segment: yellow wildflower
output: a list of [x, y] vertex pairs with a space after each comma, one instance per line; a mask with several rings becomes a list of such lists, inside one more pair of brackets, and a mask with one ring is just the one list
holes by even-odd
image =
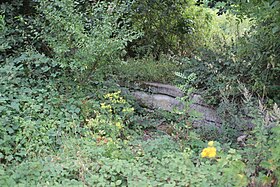
[[214, 147], [206, 147], [208, 148], [204, 148], [201, 154], [201, 157], [205, 158], [204, 157], [214, 158], [216, 155], [216, 148]]
[[244, 175], [242, 174], [238, 174], [238, 178], [239, 176], [242, 180], [244, 177]]
[[123, 127], [120, 122], [118, 122], [115, 124], [117, 128], [122, 129]]
[[208, 144], [209, 147], [213, 147], [214, 143], [214, 141], [209, 141]]
[[105, 103], [101, 103], [101, 108], [103, 109], [107, 108], [106, 107]]
[[131, 113], [135, 110], [134, 109], [133, 107], [129, 108], [125, 108], [121, 111], [124, 112]]
[[107, 105], [104, 103], [102, 103], [100, 104], [102, 109], [109, 109], [107, 110], [112, 111], [112, 109], [111, 105]]

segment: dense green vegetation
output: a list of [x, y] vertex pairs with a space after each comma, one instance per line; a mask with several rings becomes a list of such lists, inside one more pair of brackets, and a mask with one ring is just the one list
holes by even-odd
[[[158, 186], [280, 186], [280, 110], [278, 106], [280, 101], [280, 2], [275, 0], [253, 1], [226, 0], [222, 1], [146, 0], [91, 1], [83, 0], [15, 0], [1, 1], [0, 18], [0, 186]], [[133, 98], [122, 86], [144, 81], [167, 83], [181, 87], [186, 93], [184, 100], [187, 108], [183, 111], [148, 111], [137, 104]], [[206, 126], [196, 127], [191, 125], [197, 114], [188, 113], [189, 97], [191, 93], [200, 93], [209, 104], [216, 108], [222, 120], [222, 128]], [[161, 130], [155, 127], [162, 120], [171, 127], [166, 130]]]

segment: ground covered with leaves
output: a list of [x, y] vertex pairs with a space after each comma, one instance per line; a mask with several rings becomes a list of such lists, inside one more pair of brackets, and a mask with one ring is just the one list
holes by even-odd
[[[279, 31], [280, 5], [277, 1], [255, 2], [224, 1], [220, 2], [208, 1], [203, 4], [198, 1], [133, 1], [91, 1], [75, 0], [49, 1], [45, 0], [31, 1], [1, 1], [0, 23], [0, 186], [178, 186], [278, 186], [280, 179], [280, 137], [279, 80], [279, 53], [280, 45]], [[123, 86], [143, 81], [149, 81], [172, 84], [181, 88], [185, 93], [183, 101], [186, 107], [180, 111], [148, 110], [140, 106]], [[200, 115], [190, 112], [190, 96], [194, 93], [200, 93], [208, 104], [216, 108], [222, 122], [222, 127], [210, 126], [192, 126], [193, 122]]]

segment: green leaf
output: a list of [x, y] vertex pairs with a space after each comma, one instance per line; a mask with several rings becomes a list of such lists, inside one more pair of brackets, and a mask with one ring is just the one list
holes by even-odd
[[117, 185], [121, 185], [122, 181], [123, 180], [117, 180], [115, 184]]
[[278, 33], [280, 31], [280, 27], [278, 26], [276, 26], [272, 28], [272, 30], [273, 34]]
[[19, 106], [21, 105], [17, 102], [12, 102], [10, 106], [12, 107], [10, 108], [16, 109], [14, 110], [18, 111], [20, 110]]

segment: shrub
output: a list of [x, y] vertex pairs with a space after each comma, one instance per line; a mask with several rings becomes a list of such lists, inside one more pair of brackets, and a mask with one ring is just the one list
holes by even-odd
[[186, 7], [193, 5], [193, 1], [189, 2], [178, 0], [174, 1], [174, 0], [163, 1], [157, 0], [153, 1], [149, 0], [144, 1], [135, 1], [132, 5], [131, 9], [132, 13], [130, 13], [127, 17], [131, 18], [132, 27], [142, 32], [143, 32], [143, 36], [137, 40], [133, 41], [130, 45], [130, 50], [140, 57], [146, 54], [155, 56], [158, 58], [161, 52], [165, 54], [172, 52], [177, 52], [182, 46], [178, 43], [184, 43], [185, 36], [191, 32], [192, 27], [191, 20], [183, 17], [182, 13]]
[[[78, 114], [79, 110], [73, 103], [60, 100], [61, 96], [53, 85], [43, 83], [39, 84], [34, 83], [34, 79], [25, 79], [17, 77], [18, 75], [10, 70], [7, 74], [7, 76], [1, 76], [5, 79], [1, 84], [0, 94], [1, 94], [0, 110], [1, 136], [1, 162], [8, 162], [14, 160], [20, 161], [27, 156], [34, 156], [43, 152], [47, 152], [53, 149], [56, 149], [56, 146], [60, 144], [60, 139], [61, 135], [68, 130], [74, 121], [80, 121]], [[10, 76], [14, 77], [13, 80], [7, 81]], [[11, 68], [11, 67], [5, 66], [0, 70], [5, 70], [5, 68]], [[16, 69], [12, 66], [12, 70]]]
[[76, 2], [72, 0], [54, 1], [46, 1], [42, 0], [39, 7], [40, 15], [44, 17], [43, 23], [45, 29], [42, 31], [45, 37], [44, 39], [54, 51], [54, 54], [58, 63], [63, 67], [72, 69], [73, 73], [77, 73], [78, 77], [81, 77], [81, 73], [85, 74], [84, 79], [88, 78], [97, 69], [103, 66], [108, 66], [117, 62], [119, 58], [124, 51], [127, 42], [137, 38], [137, 33], [127, 29], [127, 24], [125, 20], [119, 23], [119, 20], [125, 12], [126, 6], [125, 4], [120, 4], [100, 2], [88, 7], [82, 12], [76, 7]]
[[126, 123], [127, 123], [133, 114], [134, 110], [126, 100], [120, 95], [121, 91], [109, 93], [103, 95], [103, 103], [102, 100], [99, 107], [95, 109], [95, 116], [86, 120], [86, 124], [84, 126], [86, 129], [86, 135], [95, 136], [99, 136], [101, 139], [105, 137], [115, 140], [121, 137], [126, 129], [128, 128]]
[[[237, 50], [237, 56], [240, 60], [240, 65], [244, 70], [245, 68], [244, 75], [247, 74], [248, 85], [251, 85], [253, 91], [257, 93], [262, 97], [267, 96], [271, 99], [278, 103], [280, 98], [278, 90], [279, 90], [279, 63], [279, 54], [280, 45], [279, 34], [280, 30], [279, 26], [280, 22], [279, 15], [280, 6], [279, 2], [269, 0], [264, 2], [260, 3], [256, 1], [252, 1], [247, 3], [237, 2], [237, 6], [233, 9], [238, 12], [238, 14], [241, 18], [248, 17], [255, 21], [254, 27], [249, 31], [247, 35], [240, 40]], [[261, 9], [263, 11], [258, 11]]]

